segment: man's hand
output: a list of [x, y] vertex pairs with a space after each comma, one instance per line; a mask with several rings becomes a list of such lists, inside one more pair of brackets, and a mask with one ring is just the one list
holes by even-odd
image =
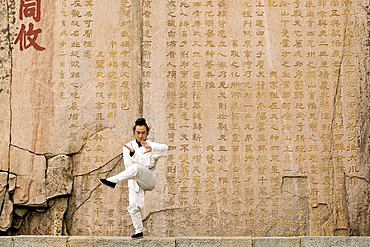
[[122, 141], [122, 145], [128, 149], [131, 151], [129, 152], [134, 152], [134, 149], [131, 144], [127, 144], [123, 142]]
[[143, 154], [144, 154], [148, 153], [152, 151], [152, 147], [145, 141], [142, 141], [140, 142], [141, 144], [146, 150]]

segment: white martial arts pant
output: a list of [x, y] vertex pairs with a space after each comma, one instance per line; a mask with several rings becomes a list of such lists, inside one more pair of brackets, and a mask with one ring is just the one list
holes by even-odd
[[149, 191], [154, 189], [157, 179], [157, 171], [155, 170], [153, 171], [141, 165], [136, 164], [126, 168], [124, 171], [114, 176], [107, 178], [108, 181], [115, 183], [123, 182], [124, 181], [128, 181], [129, 185], [129, 205], [127, 208], [129, 213], [130, 213], [134, 228], [135, 228], [135, 233], [143, 232], [143, 226], [141, 212], [144, 208], [144, 197], [145, 191]]

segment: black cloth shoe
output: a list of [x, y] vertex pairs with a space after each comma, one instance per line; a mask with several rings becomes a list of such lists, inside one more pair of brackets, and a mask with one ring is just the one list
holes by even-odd
[[139, 239], [144, 237], [143, 233], [141, 232], [142, 233], [137, 233], [131, 236], [132, 239]]
[[105, 179], [100, 179], [100, 182], [103, 184], [108, 186], [112, 188], [115, 188], [116, 184], [116, 183], [111, 182]]

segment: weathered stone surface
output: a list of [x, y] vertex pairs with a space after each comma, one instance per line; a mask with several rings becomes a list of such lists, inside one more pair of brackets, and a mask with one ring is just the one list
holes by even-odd
[[73, 170], [71, 157], [64, 155], [60, 155], [51, 158], [47, 160], [46, 183], [46, 199], [52, 198], [57, 196], [70, 195], [72, 191], [73, 181], [72, 172]]
[[370, 191], [368, 187], [369, 185], [368, 175], [365, 173], [363, 177], [352, 176], [348, 176], [346, 180], [346, 187], [348, 191], [347, 195], [348, 201], [350, 220], [349, 224], [352, 231], [352, 235], [356, 236], [359, 235], [368, 236], [370, 233], [369, 225], [370, 223], [370, 218], [367, 216], [370, 214], [370, 210], [367, 206], [370, 200]]
[[175, 247], [175, 238], [148, 238], [133, 240], [129, 238], [115, 237], [70, 237], [68, 240], [69, 247], [81, 247], [85, 246], [100, 247], [100, 246], [105, 247], [132, 246], [137, 247], [158, 247], [162, 246]]
[[14, 195], [13, 199], [15, 204], [21, 205], [38, 206], [42, 206], [46, 205], [46, 192], [45, 188], [46, 180], [45, 176], [46, 166], [46, 158], [41, 155], [37, 155], [28, 151], [13, 147], [10, 147], [10, 160], [11, 164], [10, 171], [17, 175], [16, 182], [16, 187], [14, 191]]
[[[0, 229], [8, 234], [61, 234], [93, 236], [129, 236], [134, 232], [127, 210], [127, 184], [119, 184], [115, 190], [100, 186], [97, 179], [122, 172], [121, 142], [132, 140], [132, 125], [137, 117], [144, 116], [151, 126], [149, 139], [169, 145], [169, 156], [158, 163], [159, 179], [156, 189], [147, 193], [146, 208], [143, 213], [146, 233], [151, 236], [261, 236], [369, 235], [369, 156], [369, 41], [368, 2], [340, 0], [286, 1], [236, 1], [232, 0], [198, 1], [163, 0], [153, 1], [114, 0], [110, 1], [41, 0], [25, 6], [22, 1], [1, 1], [0, 12], [0, 60], [0, 127], [3, 138], [0, 144], [0, 200], [2, 206]], [[189, 241], [213, 241], [208, 239], [183, 239]]]
[[5, 231], [11, 227], [13, 223], [13, 202], [10, 200], [8, 192], [7, 194], [6, 192], [5, 197], [2, 198], [2, 208], [0, 218], [0, 230]]
[[67, 246], [67, 241], [68, 237], [45, 236], [44, 236], [18, 236], [14, 238], [14, 247], [62, 247]]
[[338, 247], [342, 246], [357, 247], [365, 247], [370, 245], [370, 238], [368, 237], [302, 237], [301, 244], [302, 247]]
[[4, 236], [0, 237], [0, 245], [3, 247], [13, 247], [13, 237], [2, 237]]
[[11, 93], [10, 87], [11, 81], [12, 71], [11, 73], [12, 66], [11, 43], [12, 37], [9, 30], [10, 27], [9, 22], [11, 21], [14, 14], [14, 5], [11, 4], [11, 1], [1, 1], [0, 6], [0, 51], [0, 78], [1, 82], [0, 87], [0, 113], [1, 115], [0, 126], [2, 138], [0, 142], [0, 157], [3, 157], [0, 161], [0, 171], [7, 171], [9, 168], [9, 155], [10, 133], [11, 111], [10, 97]]
[[[0, 186], [1, 184], [2, 188], [0, 188], [0, 201], [5, 203], [9, 203], [8, 192], [7, 187], [8, 181], [8, 173], [4, 172], [0, 173]], [[12, 208], [10, 212], [8, 211], [10, 210], [2, 210], [1, 213], [0, 229], [5, 230], [9, 228], [12, 223], [9, 217], [12, 212]]]
[[143, 239], [135, 240], [126, 237], [80, 236], [67, 237], [45, 236], [17, 236], [13, 237], [0, 237], [1, 246], [7, 247], [20, 246], [48, 246], [68, 247], [93, 246], [99, 247], [128, 246], [148, 246], [152, 247], [157, 246], [175, 247], [182, 246], [256, 246], [273, 247], [277, 246], [292, 247], [302, 247], [306, 246], [319, 247], [332, 247], [336, 246], [361, 247], [369, 246], [370, 241], [369, 237], [267, 237], [255, 237], [257, 238], [244, 237], [234, 238], [222, 237], [182, 238], [160, 238], [146, 237]]
[[10, 229], [23, 235], [52, 235], [56, 236], [65, 235], [65, 215], [68, 208], [68, 197], [60, 197], [48, 200], [47, 206], [39, 208], [29, 208], [26, 212], [22, 212], [15, 217], [17, 217], [14, 225], [12, 226], [16, 229]]
[[[357, 96], [359, 101], [358, 106], [358, 137], [358, 144], [361, 155], [359, 156], [358, 167], [358, 174], [347, 174], [345, 182], [347, 193], [347, 203], [349, 219], [349, 223], [351, 230], [351, 235], [358, 236], [356, 235], [369, 236], [370, 232], [369, 226], [370, 222], [369, 206], [370, 200], [369, 182], [370, 180], [368, 169], [370, 162], [370, 143], [369, 139], [370, 133], [369, 121], [370, 117], [370, 105], [368, 101], [370, 97], [370, 75], [369, 71], [370, 57], [370, 39], [368, 34], [367, 37], [357, 37], [367, 46], [358, 46], [360, 53], [365, 54], [362, 65], [358, 66], [359, 74], [358, 81], [360, 85], [360, 89]], [[370, 6], [367, 2], [364, 6], [367, 12], [367, 29], [369, 33], [370, 21], [370, 14], [369, 16]], [[363, 28], [366, 29], [366, 24], [358, 23], [359, 28]]]
[[[364, 61], [364, 34], [361, 30], [366, 30], [364, 11], [365, 2], [347, 3], [311, 1], [299, 2], [221, 1], [213, 2], [193, 1], [189, 2], [159, 1], [154, 9], [150, 3], [143, 6], [143, 11], [150, 14], [143, 16], [143, 21], [157, 24], [145, 26], [143, 40], [150, 43], [142, 49], [152, 55], [143, 59], [150, 66], [143, 69], [152, 75], [147, 81], [155, 82], [144, 88], [144, 113], [153, 119], [166, 118], [165, 123], [156, 121], [155, 126], [161, 137], [166, 137], [171, 150], [169, 159], [162, 171], [165, 175], [165, 210], [152, 214], [148, 219], [165, 225], [168, 236], [224, 235], [233, 236], [249, 235], [254, 236], [345, 235], [349, 235], [348, 214], [345, 181], [347, 175], [364, 177], [368, 166], [366, 162], [357, 163], [364, 152], [358, 148], [358, 139], [368, 139], [368, 135], [357, 136], [359, 111], [357, 101], [363, 85], [356, 79], [361, 77]], [[154, 228], [150, 231], [159, 236], [163, 228]], [[165, 107], [152, 107], [152, 102], [157, 102]], [[363, 106], [362, 110], [366, 112], [369, 106]], [[345, 29], [342, 23], [350, 24]]]
[[[111, 236], [131, 236], [126, 227], [131, 223], [126, 208], [128, 205], [128, 192], [126, 183], [119, 184], [114, 190], [100, 184], [99, 179], [118, 173], [124, 169], [121, 152], [122, 152], [121, 142], [117, 141], [115, 132], [110, 129], [106, 129], [97, 133], [88, 140], [80, 153], [75, 155], [73, 159], [74, 167], [74, 186], [67, 215], [68, 234], [73, 235], [89, 235], [94, 231], [94, 235]], [[119, 227], [113, 231], [111, 230], [116, 227]]]
[[256, 237], [252, 239], [253, 243], [253, 247], [297, 247], [302, 245], [300, 245], [300, 241], [301, 241], [299, 237], [294, 238], [282, 237]]
[[193, 237], [195, 238], [189, 237], [183, 238], [179, 237], [181, 238], [176, 238], [176, 246], [181, 247], [190, 246], [188, 247], [193, 247], [197, 246], [206, 247], [219, 246], [219, 247], [223, 246], [248, 247], [252, 247], [252, 238], [250, 237], [244, 237], [236, 238], [238, 237], [233, 238], [223, 237], [214, 237], [210, 238], [204, 237]]
[[[11, 92], [12, 64], [11, 43], [12, 37], [9, 23], [15, 20], [14, 18], [14, 11], [15, 7], [11, 1], [1, 1], [0, 6], [0, 83], [0, 113], [1, 117], [0, 122], [0, 131], [2, 137], [0, 141], [0, 205], [2, 205], [0, 215], [0, 230], [3, 231], [7, 230], [12, 224], [12, 202], [9, 198], [9, 161], [10, 130], [11, 122]], [[12, 185], [14, 185], [14, 181], [12, 181]]]

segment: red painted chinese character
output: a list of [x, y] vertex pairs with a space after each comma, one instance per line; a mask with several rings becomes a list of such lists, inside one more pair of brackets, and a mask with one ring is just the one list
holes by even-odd
[[31, 17], [37, 22], [39, 22], [41, 18], [41, 0], [21, 0], [20, 3], [19, 19], [23, 21], [23, 17], [27, 17], [25, 18]]
[[33, 30], [34, 26], [32, 23], [29, 23], [28, 31], [26, 30], [26, 26], [23, 24], [22, 23], [21, 29], [14, 43], [15, 44], [19, 43], [20, 49], [22, 51], [25, 49], [27, 49], [32, 46], [33, 47], [37, 50], [40, 51], [46, 50], [44, 49], [46, 48], [42, 47], [36, 43], [37, 36], [43, 31], [40, 29]]
[[33, 230], [33, 235], [43, 235], [41, 232], [41, 227], [35, 227]]

